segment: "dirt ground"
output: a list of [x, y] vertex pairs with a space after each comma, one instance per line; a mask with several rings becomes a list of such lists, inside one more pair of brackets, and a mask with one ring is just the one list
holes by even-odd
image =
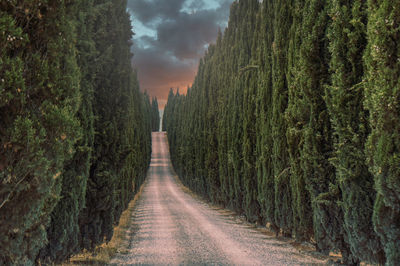
[[174, 177], [170, 161], [166, 137], [164, 133], [153, 133], [153, 150], [152, 159], [146, 183], [142, 193], [135, 206], [131, 219], [131, 224], [127, 232], [126, 238], [128, 248], [120, 253], [111, 261], [112, 265], [142, 264], [151, 265], [205, 264], [220, 265], [327, 265], [327, 257], [317, 257], [305, 246], [300, 247], [287, 239], [277, 239], [274, 235], [246, 223], [239, 217], [230, 212], [210, 205], [186, 192]]

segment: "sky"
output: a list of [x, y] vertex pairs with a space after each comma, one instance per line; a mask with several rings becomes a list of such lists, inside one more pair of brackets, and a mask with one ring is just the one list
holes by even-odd
[[142, 90], [146, 90], [151, 97], [157, 96], [160, 110], [164, 108], [170, 88], [179, 88], [180, 93], [185, 93], [187, 87], [193, 83], [199, 60], [204, 54], [209, 44], [215, 42], [219, 28], [222, 32], [227, 25], [230, 6], [233, 0], [128, 0], [128, 11], [131, 15], [132, 25], [134, 33], [132, 50], [134, 55], [133, 60], [133, 67], [138, 70], [139, 81]]

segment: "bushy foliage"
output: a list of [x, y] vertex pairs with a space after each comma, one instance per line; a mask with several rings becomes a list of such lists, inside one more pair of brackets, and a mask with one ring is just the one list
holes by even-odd
[[364, 151], [366, 139], [370, 131], [367, 112], [364, 105], [364, 91], [366, 85], [363, 81], [364, 75], [363, 56], [367, 41], [366, 37], [367, 5], [366, 1], [332, 1], [329, 14], [333, 20], [329, 28], [328, 37], [330, 41], [329, 48], [332, 55], [330, 62], [330, 69], [332, 81], [327, 90], [326, 100], [335, 135], [334, 152], [331, 159], [336, 168], [336, 181], [341, 190], [344, 215], [344, 222], [343, 226], [346, 232], [348, 242], [352, 253], [359, 259], [383, 264], [385, 258], [377, 235], [373, 229], [372, 218], [373, 203], [376, 197], [376, 193], [373, 187], [373, 178], [368, 168]]
[[0, 191], [0, 264], [32, 264], [38, 251], [46, 241], [46, 230], [51, 212], [59, 199], [64, 164], [71, 159], [76, 150], [74, 144], [82, 137], [82, 131], [77, 114], [81, 101], [81, 93], [79, 85], [80, 74], [75, 55], [77, 50], [74, 44], [76, 36], [71, 20], [71, 10], [65, 1], [51, 1], [44, 5], [38, 5], [39, 1], [1, 1], [0, 6], [0, 82], [0, 145], [0, 176], [1, 180]]
[[289, 34], [290, 38], [287, 58], [288, 64], [287, 83], [288, 81], [288, 106], [285, 112], [285, 117], [287, 125], [286, 138], [288, 148], [289, 158], [290, 184], [291, 188], [294, 236], [298, 241], [309, 239], [313, 234], [313, 225], [310, 193], [306, 184], [306, 179], [302, 165], [302, 150], [304, 146], [304, 128], [307, 122], [306, 110], [307, 106], [304, 98], [304, 93], [301, 88], [301, 81], [302, 58], [300, 52], [300, 48], [303, 40], [302, 31], [302, 27], [304, 7], [304, 1], [294, 1], [293, 6], [293, 22]]
[[376, 193], [373, 215], [373, 223], [376, 232], [379, 236], [387, 258], [387, 265], [396, 265], [400, 260], [400, 194], [399, 149], [400, 145], [399, 126], [399, 114], [400, 86], [399, 82], [400, 68], [399, 25], [400, 21], [399, 2], [381, 0], [379, 1], [368, 1], [368, 17], [367, 36], [368, 42], [365, 56], [366, 72], [366, 106], [369, 113], [369, 120], [371, 131], [366, 146], [367, 162], [374, 179], [374, 186]]

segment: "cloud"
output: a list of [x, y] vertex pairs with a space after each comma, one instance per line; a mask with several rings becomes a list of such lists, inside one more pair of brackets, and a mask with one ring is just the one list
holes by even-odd
[[182, 92], [184, 92], [186, 87], [192, 83], [197, 69], [197, 60], [179, 60], [167, 53], [157, 47], [152, 46], [148, 48], [139, 50], [135, 55], [133, 59], [133, 64], [138, 70], [138, 75], [142, 89], [146, 90], [152, 96], [157, 96], [160, 105], [164, 105], [168, 96], [169, 88], [175, 88], [180, 87]]
[[172, 52], [174, 56], [180, 59], [197, 58], [204, 53], [204, 45], [209, 43], [215, 40], [220, 24], [219, 18], [215, 11], [202, 10], [192, 14], [182, 13], [174, 20], [165, 21], [165, 23], [160, 24], [157, 28], [158, 39], [157, 40], [160, 47], [166, 51]]
[[157, 96], [162, 104], [166, 98], [170, 87], [186, 87], [192, 83], [196, 72], [199, 58], [203, 56], [208, 44], [215, 41], [219, 28], [223, 29], [226, 26], [229, 14], [229, 7], [233, 0], [128, 0], [128, 9], [133, 17], [133, 26], [135, 33], [133, 50], [134, 54], [133, 63], [134, 67], [138, 69], [139, 77], [142, 89], [146, 89], [151, 96]]
[[185, 0], [155, 0], [151, 1], [145, 0], [128, 0], [128, 8], [137, 19], [141, 21], [145, 25], [152, 22], [156, 19], [160, 19], [162, 20], [172, 18], [179, 15], [180, 11], [184, 4]]
[[205, 5], [206, 7], [206, 3], [202, 0], [195, 0], [191, 2], [186, 2], [185, 4], [187, 9], [189, 10], [193, 10], [202, 9]]

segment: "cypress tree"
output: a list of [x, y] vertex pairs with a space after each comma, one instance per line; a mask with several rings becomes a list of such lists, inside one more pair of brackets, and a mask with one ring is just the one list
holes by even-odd
[[205, 122], [205, 143], [206, 150], [205, 159], [206, 175], [208, 196], [211, 201], [215, 203], [220, 203], [221, 201], [219, 190], [220, 186], [220, 181], [218, 175], [219, 164], [218, 157], [218, 146], [217, 133], [216, 131], [218, 120], [216, 112], [217, 106], [218, 84], [215, 75], [215, 59], [214, 55], [215, 51], [215, 46], [211, 45], [208, 50], [205, 58], [208, 62], [205, 66], [205, 84], [204, 91], [206, 99], [205, 104], [207, 104], [207, 110], [204, 115], [207, 118]]
[[263, 220], [271, 225], [271, 228], [278, 232], [278, 227], [275, 221], [275, 196], [274, 181], [272, 159], [272, 148], [273, 144], [272, 131], [272, 125], [271, 120], [273, 107], [272, 106], [272, 49], [271, 49], [274, 39], [274, 0], [265, 0], [262, 4], [262, 8], [260, 9], [262, 22], [260, 37], [262, 40], [260, 50], [260, 64], [259, 83], [258, 96], [259, 100], [258, 137], [257, 146], [259, 150], [258, 154], [259, 158], [258, 169], [258, 199], [261, 209], [261, 213]]
[[88, 178], [94, 134], [93, 123], [94, 118], [92, 109], [94, 72], [94, 67], [90, 64], [96, 55], [92, 38], [93, 33], [91, 20], [93, 16], [93, 1], [77, 2], [74, 11], [76, 15], [78, 40], [77, 44], [78, 54], [78, 63], [81, 74], [81, 78], [80, 82], [81, 86], [82, 102], [77, 114], [83, 130], [82, 138], [75, 145], [76, 152], [73, 157], [66, 163], [62, 176], [61, 198], [51, 215], [51, 222], [49, 228], [47, 229], [48, 243], [40, 252], [40, 258], [41, 262], [47, 261], [62, 262], [72, 254], [80, 250], [79, 245], [79, 239], [80, 235], [78, 219], [80, 212], [85, 205], [86, 183]]
[[254, 101], [255, 85], [257, 76], [251, 63], [254, 37], [255, 17], [259, 4], [255, 1], [239, 1], [232, 5], [229, 23], [226, 33], [227, 42], [226, 44], [230, 50], [228, 54], [232, 59], [229, 66], [232, 78], [232, 90], [229, 101], [232, 108], [229, 129], [231, 138], [228, 142], [230, 146], [229, 153], [231, 165], [232, 184], [234, 197], [233, 206], [240, 213], [244, 213], [247, 219], [251, 221], [258, 221], [260, 209], [257, 199], [257, 180], [255, 168], [255, 135], [254, 120], [255, 116], [253, 107]]
[[163, 131], [166, 131], [171, 130], [172, 117], [171, 116], [171, 110], [173, 107], [174, 102], [174, 98], [175, 96], [172, 88], [171, 88], [168, 95], [167, 102], [166, 107], [165, 105], [164, 112], [162, 122], [162, 127]]
[[218, 173], [221, 185], [220, 189], [221, 197], [223, 201], [224, 206], [228, 206], [232, 209], [232, 196], [230, 192], [229, 177], [229, 170], [228, 166], [229, 162], [228, 151], [229, 147], [228, 142], [228, 128], [229, 114], [228, 110], [229, 86], [230, 82], [227, 73], [227, 63], [224, 62], [224, 58], [227, 58], [226, 52], [226, 48], [223, 41], [221, 32], [219, 29], [216, 45], [218, 60], [218, 70], [220, 81], [221, 86], [219, 95], [218, 108], [218, 113], [219, 117], [218, 122], [218, 144], [219, 142], [218, 151], [219, 169]]
[[[332, 147], [332, 136], [329, 121], [324, 104], [321, 93], [324, 89], [324, 85], [328, 82], [326, 42], [321, 41], [325, 35], [328, 17], [326, 11], [326, 1], [315, 1], [311, 0], [306, 2], [303, 10], [302, 37], [303, 41], [300, 48], [300, 52], [299, 65], [303, 67], [298, 72], [298, 82], [301, 92], [304, 96], [304, 103], [305, 109], [301, 111], [305, 117], [305, 123], [302, 134], [304, 139], [304, 145], [301, 152], [301, 165], [304, 172], [305, 181], [311, 196], [313, 212], [314, 236], [316, 241], [317, 250], [328, 253], [334, 245], [333, 243], [340, 234], [340, 222], [342, 214], [335, 203], [338, 192], [334, 179], [334, 169], [330, 164], [328, 160]], [[336, 216], [338, 220], [330, 221]]]
[[[397, 71], [397, 6], [386, 1], [369, 1], [367, 11], [365, 1], [326, 0], [288, 1], [265, 0], [260, 3], [249, 1], [237, 1], [232, 4], [228, 27], [223, 34], [219, 33], [217, 44], [211, 46], [200, 63], [196, 79], [186, 96], [171, 91], [164, 115], [163, 126], [167, 130], [173, 164], [182, 180], [198, 193], [215, 202], [224, 204], [245, 215], [249, 220], [269, 223], [273, 229], [286, 235], [294, 234], [298, 241], [315, 239], [317, 250], [326, 253], [340, 250], [345, 264], [357, 264], [362, 260], [374, 263], [394, 264], [398, 259], [399, 217], [396, 184], [396, 141]], [[368, 30], [364, 27], [368, 18]]]
[[301, 163], [301, 153], [304, 143], [303, 131], [304, 127], [308, 121], [307, 112], [307, 106], [305, 100], [305, 96], [299, 85], [299, 79], [301, 79], [301, 74], [300, 48], [302, 41], [301, 25], [303, 19], [302, 14], [304, 7], [304, 1], [294, 1], [293, 8], [293, 22], [290, 30], [289, 37], [288, 68], [287, 80], [289, 93], [288, 104], [285, 115], [287, 126], [286, 138], [287, 140], [290, 165], [290, 183], [292, 200], [293, 222], [293, 227], [295, 238], [299, 241], [310, 239], [313, 235], [313, 231], [312, 210], [311, 206], [310, 195], [306, 187], [305, 178]]
[[383, 264], [385, 259], [379, 239], [373, 229], [372, 218], [373, 205], [376, 193], [373, 187], [373, 178], [368, 169], [364, 149], [366, 139], [370, 130], [368, 120], [368, 113], [363, 106], [365, 82], [363, 84], [364, 70], [362, 58], [367, 42], [366, 35], [367, 3], [363, 1], [337, 1], [332, 1], [329, 13], [332, 19], [328, 35], [330, 42], [329, 46], [331, 54], [330, 69], [332, 81], [332, 85], [327, 88], [327, 100], [329, 111], [336, 137], [334, 154], [331, 160], [336, 168], [336, 176], [342, 195], [342, 202], [341, 206], [344, 214], [344, 227], [352, 254], [360, 260]]
[[[98, 244], [103, 242], [103, 239], [111, 239], [114, 220], [113, 211], [116, 201], [114, 192], [115, 190], [117, 171], [114, 162], [119, 159], [117, 147], [120, 133], [116, 131], [118, 114], [118, 110], [114, 103], [117, 102], [120, 95], [120, 88], [116, 89], [120, 81], [115, 80], [116, 76], [117, 67], [112, 59], [117, 57], [117, 49], [120, 48], [117, 44], [116, 36], [114, 34], [118, 32], [114, 27], [117, 27], [116, 20], [121, 14], [116, 15], [116, 9], [111, 1], [107, 1], [95, 0], [95, 7], [96, 16], [94, 22], [96, 35], [94, 37], [96, 48], [99, 53], [96, 78], [94, 86], [94, 94], [93, 111], [96, 118], [94, 122], [95, 131], [100, 133], [95, 135], [94, 144], [93, 156], [91, 164], [86, 197], [86, 205], [80, 215], [81, 247], [88, 249], [92, 249]], [[105, 76], [107, 79], [103, 80]]]
[[137, 79], [130, 66], [131, 26], [126, 9], [126, 1], [93, 0], [69, 2], [63, 1], [45, 3], [37, 1], [16, 4], [12, 1], [0, 2], [0, 45], [5, 48], [0, 51], [0, 114], [0, 144], [5, 149], [0, 151], [0, 175], [2, 182], [0, 189], [0, 223], [1, 239], [0, 264], [8, 265], [59, 262], [84, 248], [91, 248], [111, 237], [113, 225], [117, 224], [121, 213], [144, 180], [151, 154], [151, 105], [148, 97], [140, 92]]
[[[151, 117], [143, 115], [143, 112], [148, 114], [152, 113], [148, 97], [141, 97], [135, 92], [138, 88], [136, 78], [132, 76], [130, 44], [132, 35], [129, 15], [126, 11], [126, 0], [113, 1], [95, 0], [94, 40], [98, 54], [96, 68], [96, 78], [94, 84], [94, 90], [93, 111], [96, 118], [94, 122], [95, 133], [93, 152], [86, 194], [86, 206], [81, 212], [79, 220], [81, 236], [81, 248], [92, 249], [98, 244], [111, 239], [113, 232], [113, 226], [118, 223], [119, 217], [132, 195], [130, 191], [137, 187], [143, 179], [142, 174], [146, 167], [144, 161], [149, 160], [149, 132], [152, 126], [145, 121], [146, 117], [150, 122]], [[132, 138], [138, 138], [140, 145], [144, 147], [139, 149], [138, 157], [143, 155], [143, 160], [136, 158], [132, 154], [137, 146]], [[136, 131], [131, 129], [136, 123], [144, 126]], [[132, 160], [136, 161], [135, 167], [128, 165]], [[137, 109], [136, 113], [132, 114], [132, 109]], [[140, 169], [135, 175], [132, 171]], [[137, 100], [131, 99], [136, 96]]]
[[288, 99], [287, 74], [287, 65], [288, 43], [287, 38], [292, 22], [292, 1], [281, 0], [283, 1], [277, 1], [274, 5], [274, 41], [271, 48], [272, 50], [272, 113], [271, 120], [272, 126], [271, 130], [273, 142], [272, 149], [272, 169], [274, 178], [275, 196], [275, 224], [278, 225], [286, 236], [290, 236], [292, 232], [293, 218], [291, 201], [289, 156], [287, 150], [287, 143], [285, 138], [287, 125], [284, 117], [284, 113], [287, 107]]
[[[244, 193], [243, 174], [242, 148], [243, 138], [243, 92], [238, 85], [238, 66], [243, 58], [238, 56], [240, 52], [241, 32], [237, 29], [240, 27], [241, 19], [241, 10], [238, 2], [234, 2], [231, 7], [228, 28], [226, 29], [224, 41], [226, 38], [227, 54], [231, 59], [229, 62], [229, 70], [232, 80], [230, 97], [228, 99], [230, 111], [229, 127], [228, 132], [228, 143], [229, 147], [228, 154], [229, 158], [228, 171], [230, 171], [230, 184], [233, 201], [232, 202], [233, 208], [241, 214], [243, 210]], [[242, 66], [247, 65], [242, 63]]]
[[[248, 42], [241, 50], [242, 53], [247, 54], [248, 59], [239, 63], [244, 64], [245, 65], [239, 65], [240, 69], [240, 75], [242, 80], [241, 84], [243, 87], [243, 139], [242, 147], [243, 159], [243, 174], [245, 193], [243, 206], [247, 219], [252, 222], [260, 220], [260, 208], [259, 203], [257, 200], [257, 181], [256, 164], [257, 160], [256, 155], [256, 126], [255, 122], [256, 118], [256, 91], [258, 80], [257, 71], [248, 67], [259, 67], [254, 65], [256, 60], [252, 60], [256, 51], [256, 47], [254, 45], [257, 40], [257, 30], [251, 30], [256, 28], [256, 15], [258, 11], [259, 2], [255, 0], [256, 1], [246, 1], [245, 6], [240, 8], [245, 12], [245, 16], [243, 19], [245, 27], [243, 30], [243, 40]], [[255, 34], [248, 36], [245, 34]]]
[[366, 97], [365, 103], [369, 113], [369, 119], [371, 130], [366, 146], [367, 163], [374, 178], [374, 186], [377, 192], [374, 205], [373, 218], [374, 227], [381, 240], [386, 256], [386, 265], [396, 265], [400, 260], [400, 210], [399, 149], [400, 145], [399, 130], [399, 98], [400, 87], [399, 82], [400, 71], [399, 54], [399, 45], [400, 37], [399, 33], [400, 9], [400, 3], [385, 0], [368, 1], [368, 20], [367, 35], [368, 43], [365, 57], [367, 86], [365, 91]]
[[325, 87], [330, 83], [329, 70], [330, 55], [328, 49], [328, 42], [326, 38], [327, 29], [329, 25], [328, 8], [327, 1], [311, 0], [306, 2], [303, 12], [302, 35], [303, 42], [300, 47], [300, 69], [298, 75], [298, 85], [303, 95], [305, 110], [303, 111], [307, 121], [303, 128], [304, 145], [301, 151], [301, 164], [304, 174], [306, 186], [309, 191], [312, 204], [313, 214], [314, 237], [316, 241], [317, 250], [326, 253], [332, 250], [339, 250], [342, 254], [343, 262], [347, 264], [358, 263], [357, 259], [352, 256], [343, 227], [343, 212], [338, 203], [341, 199], [341, 192], [335, 176], [335, 168], [329, 161], [333, 152], [333, 132], [326, 104], [324, 100], [325, 94]]
[[39, 251], [46, 243], [46, 230], [52, 210], [60, 198], [60, 192], [62, 180], [62, 171], [65, 164], [74, 154], [74, 145], [81, 136], [81, 128], [76, 114], [80, 106], [79, 73], [76, 60], [76, 50], [74, 44], [76, 38], [70, 6], [64, 1], [37, 3], [40, 1], [24, 1], [17, 4], [10, 1], [1, 1], [0, 6], [0, 65], [0, 142], [1, 146], [0, 157], [0, 178], [2, 182], [0, 190], [0, 265], [32, 265]]
[[160, 118], [158, 106], [158, 102], [156, 97], [154, 97], [151, 104], [152, 108], [151, 117], [152, 131], [159, 131], [160, 123]]

